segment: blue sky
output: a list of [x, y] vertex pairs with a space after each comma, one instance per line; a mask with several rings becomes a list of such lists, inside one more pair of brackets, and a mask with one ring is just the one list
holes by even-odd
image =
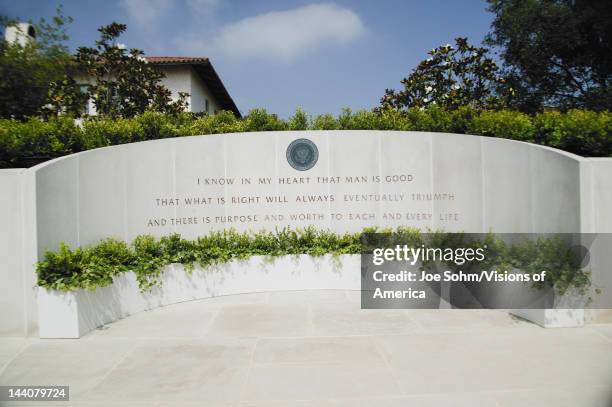
[[[248, 0], [64, 0], [64, 12], [75, 19], [69, 29], [71, 50], [82, 45], [93, 45], [99, 26], [115, 21], [128, 24], [128, 31], [120, 40], [128, 46], [143, 49], [146, 55], [208, 56], [243, 114], [253, 107], [263, 107], [286, 118], [299, 106], [311, 114], [330, 113], [337, 114], [344, 107], [369, 109], [377, 105], [386, 88], [398, 88], [400, 79], [406, 76], [426, 54], [429, 49], [441, 44], [452, 43], [456, 36], [467, 36], [472, 43], [480, 44], [493, 19], [483, 0], [379, 0], [317, 2], [293, 0], [252, 1]], [[27, 19], [53, 16], [58, 3], [50, 0], [31, 1], [0, 0], [0, 14]]]

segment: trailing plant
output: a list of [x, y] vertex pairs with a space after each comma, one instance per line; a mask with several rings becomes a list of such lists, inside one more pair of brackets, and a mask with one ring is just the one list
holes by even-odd
[[[452, 261], [443, 262], [449, 270], [469, 269], [475, 267], [479, 270], [495, 270], [499, 273], [506, 273], [516, 269], [533, 276], [546, 270], [546, 278], [542, 281], [533, 280], [532, 287], [536, 289], [553, 288], [557, 294], [562, 295], [571, 292], [583, 296], [590, 294], [591, 284], [591, 273], [580, 266], [582, 260], [578, 257], [580, 253], [573, 250], [572, 246], [559, 236], [541, 237], [534, 239], [523, 239], [509, 243], [502, 238], [491, 233], [486, 234], [475, 239], [470, 234], [458, 233], [448, 233], [441, 231], [434, 231], [427, 234], [425, 245], [429, 247], [449, 248], [453, 250], [484, 249], [486, 256], [484, 260], [467, 261], [459, 265]], [[601, 291], [597, 288], [593, 291], [597, 294]], [[589, 303], [593, 299], [587, 297]]]
[[441, 263], [450, 270], [467, 269], [475, 265], [483, 270], [507, 270], [518, 269], [533, 275], [545, 269], [548, 273], [545, 282], [533, 283], [535, 289], [553, 287], [560, 295], [572, 290], [580, 295], [588, 295], [591, 285], [590, 273], [582, 269], [573, 257], [570, 246], [559, 238], [543, 238], [507, 243], [500, 237], [490, 233], [475, 239], [468, 234], [433, 231], [422, 233], [417, 229], [408, 227], [399, 227], [395, 229], [366, 228], [362, 233], [339, 234], [310, 227], [305, 229], [294, 229], [286, 228], [273, 232], [241, 233], [231, 230], [213, 232], [193, 240], [184, 239], [178, 233], [158, 238], [148, 235], [137, 236], [130, 245], [116, 239], [106, 239], [95, 245], [72, 249], [62, 242], [57, 251], [46, 251], [43, 260], [37, 264], [38, 285], [45, 288], [66, 291], [81, 289], [92, 290], [112, 284], [114, 277], [128, 271], [134, 272], [140, 288], [143, 292], [159, 286], [164, 268], [171, 264], [181, 264], [189, 274], [197, 265], [203, 268], [236, 260], [246, 260], [253, 256], [265, 256], [269, 259], [287, 255], [307, 254], [316, 257], [330, 254], [335, 257], [345, 254], [369, 253], [373, 247], [393, 247], [401, 245], [459, 250], [486, 248], [486, 257], [484, 261], [462, 263], [425, 261], [421, 264], [424, 269], [433, 270]]
[[83, 289], [91, 290], [110, 285], [114, 276], [127, 271], [134, 272], [141, 290], [146, 291], [160, 285], [163, 268], [171, 264], [182, 264], [188, 272], [193, 271], [195, 265], [205, 268], [213, 265], [226, 263], [233, 260], [245, 260], [253, 256], [268, 256], [272, 258], [287, 255], [308, 254], [312, 256], [355, 254], [361, 253], [360, 234], [340, 234], [308, 228], [301, 230], [295, 230], [286, 228], [275, 232], [241, 233], [231, 230], [211, 233], [193, 240], [182, 239], [177, 233], [159, 238], [148, 235], [137, 236], [130, 245], [116, 239], [106, 239], [95, 245], [84, 248], [71, 249], [63, 242], [56, 252], [46, 250], [44, 259], [37, 264], [38, 286], [64, 291]]

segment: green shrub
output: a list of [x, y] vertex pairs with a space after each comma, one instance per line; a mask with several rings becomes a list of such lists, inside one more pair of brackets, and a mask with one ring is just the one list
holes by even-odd
[[119, 118], [120, 119], [96, 118], [91, 118], [83, 122], [83, 128], [85, 144], [87, 149], [123, 144], [144, 140], [145, 136], [144, 130], [141, 124], [135, 120]]
[[408, 117], [410, 121], [410, 129], [416, 131], [439, 132], [450, 132], [452, 127], [452, 118], [451, 113], [440, 108], [435, 105], [427, 109], [413, 109], [407, 112]]
[[177, 118], [170, 115], [158, 112], [149, 111], [133, 118], [142, 127], [143, 133], [143, 140], [154, 140], [179, 136], [179, 128], [183, 122], [182, 117]]
[[74, 122], [73, 117], [65, 116], [44, 121], [36, 118], [23, 122], [12, 120], [0, 120], [1, 129], [0, 134], [2, 146], [7, 149], [2, 151], [2, 163], [7, 163], [6, 167], [27, 167], [57, 157], [85, 150], [84, 138], [82, 131]]
[[351, 109], [345, 108], [341, 113], [338, 120], [339, 121], [341, 130], [374, 130], [380, 128], [381, 120], [380, 116], [373, 112], [362, 110], [353, 113]]
[[564, 117], [564, 115], [557, 111], [544, 111], [546, 112], [536, 114], [533, 119], [534, 125], [536, 129], [534, 140], [535, 143], [559, 148], [558, 147], [561, 137], [560, 127]]
[[556, 147], [583, 156], [609, 156], [612, 152], [612, 115], [608, 112], [598, 112], [583, 110], [569, 110], [560, 121], [558, 130], [559, 134], [559, 140]]
[[288, 126], [286, 122], [278, 118], [277, 114], [270, 114], [264, 109], [252, 109], [244, 119], [245, 125], [243, 131], [251, 132], [262, 131], [274, 131], [287, 130]]
[[300, 108], [298, 108], [293, 116], [290, 117], [288, 121], [288, 130], [307, 130], [309, 126], [309, 122], [308, 115]]
[[325, 114], [321, 115], [317, 115], [313, 120], [311, 126], [312, 130], [336, 130], [340, 128], [340, 125], [334, 116], [330, 114]]
[[346, 108], [336, 118], [328, 113], [311, 118], [299, 108], [288, 120], [283, 120], [263, 109], [252, 109], [246, 117], [239, 119], [231, 112], [226, 111], [213, 115], [203, 115], [188, 113], [173, 115], [151, 112], [147, 112], [132, 119], [113, 119], [93, 117], [84, 120], [81, 129], [70, 116], [65, 116], [48, 120], [33, 119], [23, 122], [14, 120], [0, 119], [0, 168], [28, 167], [53, 158], [89, 149], [146, 140], [183, 136], [191, 136], [220, 133], [235, 133], [257, 131], [307, 130], [411, 130], [415, 131], [463, 133], [517, 140], [550, 146], [584, 156], [612, 156], [612, 115], [606, 111], [571, 110], [567, 112], [548, 111], [531, 116], [511, 110], [493, 111], [479, 111], [469, 107], [448, 111], [434, 105], [425, 109], [413, 109], [403, 112], [391, 109], [381, 109], [375, 112], [362, 110], [354, 112]]
[[450, 112], [450, 126], [448, 129], [449, 132], [461, 134], [465, 134], [469, 133], [468, 129], [478, 112], [475, 108], [468, 106], [464, 106], [466, 107], [461, 107]]
[[410, 125], [411, 126], [407, 116], [403, 113], [397, 110], [391, 109], [382, 109], [379, 113], [380, 119], [379, 130], [393, 130], [406, 131], [411, 129]]
[[13, 125], [18, 122], [4, 119], [0, 119], [0, 168], [19, 167], [20, 165], [15, 162], [21, 152], [17, 145], [17, 139], [14, 135]]
[[474, 116], [472, 121], [468, 124], [466, 130], [470, 134], [501, 138], [524, 141], [534, 141], [535, 137], [535, 127], [530, 116], [519, 112], [506, 110], [507, 111], [483, 111], [478, 115]]
[[179, 131], [181, 136], [191, 136], [207, 134], [243, 132], [245, 127], [243, 121], [236, 118], [233, 112], [229, 111], [223, 111], [213, 115], [206, 115], [186, 123], [185, 125], [180, 127]]

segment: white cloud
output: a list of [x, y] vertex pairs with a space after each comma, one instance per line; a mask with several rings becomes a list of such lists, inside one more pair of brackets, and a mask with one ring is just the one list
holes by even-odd
[[315, 49], [329, 44], [340, 45], [348, 43], [362, 36], [366, 30], [359, 16], [351, 10], [332, 4], [313, 4], [289, 10], [271, 12], [247, 18], [223, 27], [218, 35], [212, 42], [214, 50], [235, 58], [254, 57], [260, 57], [290, 61]]

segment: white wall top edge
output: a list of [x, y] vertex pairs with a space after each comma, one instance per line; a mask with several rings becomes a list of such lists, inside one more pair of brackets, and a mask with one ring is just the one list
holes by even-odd
[[6, 173], [4, 174], [13, 173], [20, 173], [24, 172], [28, 170], [28, 168], [8, 168], [4, 169], [0, 169], [0, 173]]
[[611, 162], [612, 164], [612, 157], [588, 157], [585, 159], [589, 161], [600, 162]]
[[464, 134], [437, 132], [407, 131], [379, 130], [290, 130], [288, 131], [271, 131], [206, 134], [201, 135], [177, 137], [143, 141], [110, 146], [84, 151], [60, 157], [42, 163], [25, 170], [35, 172], [43, 168], [56, 163], [59, 161], [79, 156], [83, 156], [94, 151], [105, 149], [121, 149], [145, 143], [176, 143], [200, 137], [213, 137], [217, 138], [228, 137], [269, 137], [279, 135], [287, 137], [307, 137], [307, 135], [330, 135], [337, 136], [361, 134], [373, 134], [379, 135], [404, 134], [408, 136], [411, 134], [425, 135], [431, 138], [441, 135], [462, 138], [471, 138], [476, 137], [481, 140], [503, 143], [517, 143], [530, 146], [536, 148], [550, 151], [575, 160], [581, 162], [592, 160], [612, 160], [612, 158], [590, 158], [584, 157], [555, 148], [517, 140], [484, 136]]

